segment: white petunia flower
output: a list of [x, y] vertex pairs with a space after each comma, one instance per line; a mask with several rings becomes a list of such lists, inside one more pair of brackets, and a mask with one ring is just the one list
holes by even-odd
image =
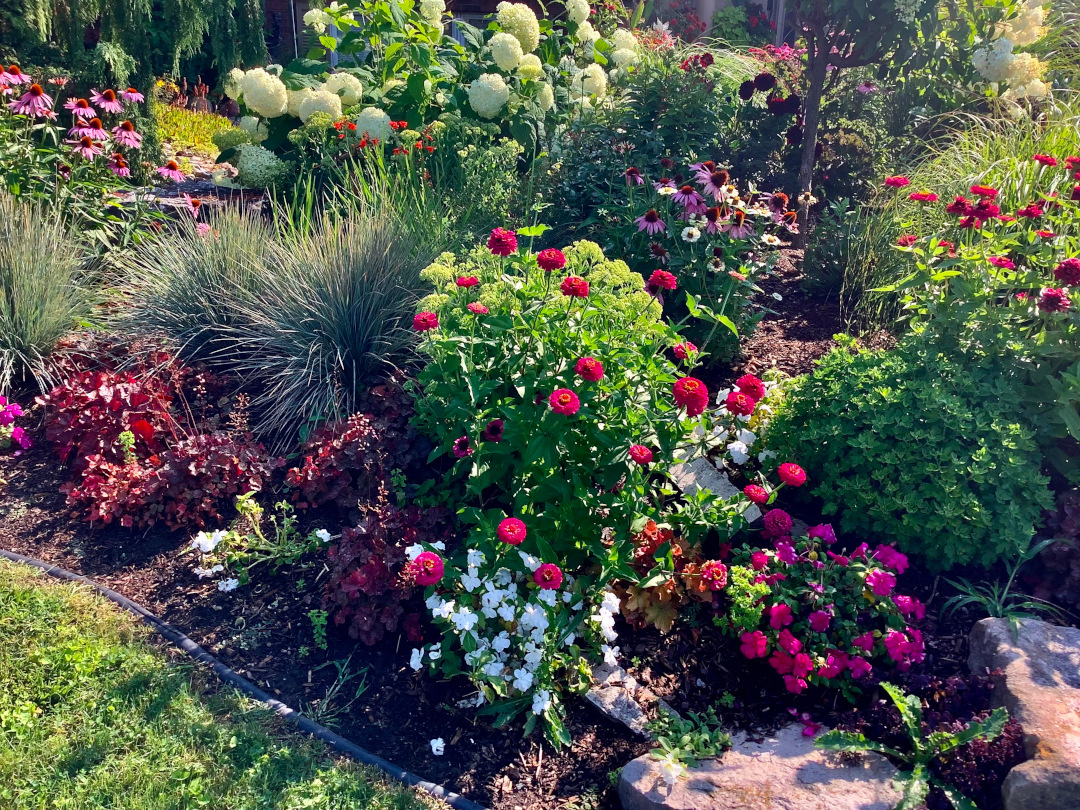
[[673, 754], [669, 754], [660, 761], [660, 767], [661, 775], [665, 783], [670, 786], [674, 786], [681, 775], [685, 772], [686, 768]]
[[734, 463], [738, 465], [745, 464], [749, 457], [749, 449], [747, 445], [740, 441], [729, 443], [726, 449]]
[[410, 660], [410, 667], [415, 671], [419, 671], [422, 667], [423, 649], [413, 649]]

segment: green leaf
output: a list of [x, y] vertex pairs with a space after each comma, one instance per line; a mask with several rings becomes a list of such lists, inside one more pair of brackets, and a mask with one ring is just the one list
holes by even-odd
[[525, 237], [541, 237], [546, 231], [550, 230], [549, 226], [542, 224], [538, 224], [517, 229], [517, 235]]

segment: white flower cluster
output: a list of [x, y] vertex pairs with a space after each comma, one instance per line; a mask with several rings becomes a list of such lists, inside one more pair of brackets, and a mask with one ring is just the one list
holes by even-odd
[[605, 642], [601, 647], [605, 663], [613, 666], [617, 665], [617, 658], [619, 651], [619, 647], [611, 646], [617, 638], [617, 633], [614, 628], [615, 618], [620, 612], [620, 600], [612, 591], [605, 591], [602, 601], [590, 618], [592, 622], [596, 624]]
[[208, 535], [205, 531], [200, 531], [192, 541], [191, 548], [203, 554], [211, 554], [226, 537], [226, 532], [222, 530], [218, 530]]
[[384, 111], [376, 107], [367, 107], [356, 117], [355, 121], [357, 132], [379, 140], [384, 140], [390, 137], [392, 132], [390, 116]]
[[268, 138], [268, 131], [265, 123], [258, 118], [253, 116], [243, 116], [239, 123], [239, 128], [251, 136], [250, 141], [253, 143], [260, 143]]
[[638, 58], [638, 42], [634, 34], [627, 29], [619, 28], [613, 33], [612, 40], [613, 50], [610, 55], [617, 68], [623, 68], [636, 62]]
[[490, 119], [495, 118], [503, 108], [509, 99], [510, 91], [504, 80], [499, 74], [483, 74], [470, 85], [468, 93], [469, 104], [472, 108], [481, 118]]
[[523, 56], [523, 50], [519, 41], [514, 35], [504, 32], [494, 34], [489, 44], [493, 59], [501, 70], [508, 72], [517, 67]]
[[226, 95], [230, 98], [234, 100], [238, 99], [242, 93], [241, 83], [245, 74], [243, 70], [239, 68], [233, 68], [228, 73], [223, 83], [223, 88]]
[[574, 82], [575, 90], [580, 90], [582, 95], [600, 98], [605, 95], [607, 88], [607, 75], [599, 64], [593, 63], [584, 68], [579, 76], [575, 77]]
[[237, 147], [238, 156], [235, 162], [239, 181], [242, 186], [253, 188], [267, 188], [273, 185], [286, 169], [286, 164], [272, 152], [261, 146], [250, 144], [243, 144]]
[[575, 24], [580, 25], [588, 19], [590, 12], [590, 7], [587, 0], [565, 0], [564, 4], [567, 14], [569, 20]]
[[329, 25], [334, 24], [336, 14], [342, 19], [354, 20], [353, 12], [346, 12], [347, 5], [335, 1], [322, 9], [314, 8], [305, 13], [303, 17], [304, 23], [320, 34], [324, 33]]
[[265, 118], [276, 118], [285, 113], [287, 108], [287, 90], [281, 79], [262, 68], [255, 68], [244, 73], [239, 82], [241, 94], [245, 105], [254, 113]]
[[549, 83], [545, 82], [537, 97], [537, 101], [541, 109], [546, 113], [555, 107], [555, 98], [553, 89]]
[[420, 14], [430, 25], [442, 27], [442, 17], [446, 10], [446, 6], [444, 0], [421, 0], [420, 7]]
[[340, 96], [327, 90], [318, 90], [304, 97], [298, 108], [298, 116], [305, 124], [314, 113], [325, 113], [335, 120], [342, 116], [342, 100]]
[[528, 6], [520, 3], [512, 3], [504, 1], [497, 5], [497, 22], [502, 31], [512, 34], [519, 41], [524, 53], [530, 53], [536, 50], [539, 45], [540, 35], [539, 23], [535, 14]]
[[1033, 44], [1045, 35], [1045, 5], [1039, 0], [1027, 0], [1017, 17], [999, 26], [996, 38], [976, 50], [972, 57], [972, 65], [979, 74], [990, 83], [1007, 83], [1009, 87], [1002, 97], [1011, 100], [1023, 98], [1040, 99], [1049, 95], [1050, 88], [1041, 78], [1047, 66], [1031, 53], [1016, 53], [1015, 48]]
[[340, 96], [341, 106], [350, 107], [360, 102], [363, 92], [360, 80], [354, 75], [347, 73], [336, 73], [329, 76], [324, 83], [323, 90]]
[[535, 80], [543, 77], [544, 73], [543, 66], [539, 57], [534, 54], [524, 54], [517, 66], [517, 76], [523, 80]]
[[1018, 47], [1022, 47], [1034, 44], [1045, 36], [1048, 30], [1045, 24], [1046, 14], [1046, 5], [1044, 0], [1027, 0], [1015, 17], [1002, 25], [1000, 35], [1009, 39]]

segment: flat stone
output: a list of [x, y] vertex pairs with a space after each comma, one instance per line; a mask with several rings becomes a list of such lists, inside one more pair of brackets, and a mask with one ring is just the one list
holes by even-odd
[[1080, 630], [1052, 625], [1038, 620], [1021, 620], [1015, 641], [1008, 621], [1001, 619], [985, 619], [976, 623], [970, 634], [969, 667], [976, 673], [1001, 670], [993, 694], [995, 703], [1003, 706], [1023, 725], [1026, 751], [1030, 759], [1011, 770], [1002, 788], [1005, 810], [1075, 810], [1080, 804], [1080, 645]]
[[647, 727], [648, 718], [636, 698], [640, 687], [635, 678], [620, 667], [603, 664], [593, 669], [593, 683], [586, 695], [586, 700], [611, 719], [624, 725], [636, 734], [650, 737]]
[[[730, 480], [726, 474], [718, 470], [707, 458], [700, 457], [691, 462], [674, 465], [670, 470], [671, 476], [681, 491], [691, 496], [701, 489], [706, 489], [724, 499], [729, 499], [742, 492]], [[754, 522], [762, 516], [757, 505], [751, 504], [744, 514], [747, 522]]]
[[836, 753], [815, 748], [811, 738], [804, 736], [802, 725], [792, 725], [779, 730], [776, 735], [759, 743], [737, 734], [733, 739], [733, 747], [720, 758], [702, 762], [698, 767], [689, 769], [670, 787], [662, 779], [658, 760], [650, 754], [635, 759], [622, 770], [619, 783], [619, 796], [624, 810], [891, 810], [900, 799], [900, 793], [891, 784], [897, 771], [885, 758], [873, 753], [864, 756], [854, 765], [842, 765]]

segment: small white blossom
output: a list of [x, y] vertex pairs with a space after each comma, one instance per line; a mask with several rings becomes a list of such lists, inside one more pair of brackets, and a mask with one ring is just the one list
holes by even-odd
[[656, 192], [661, 196], [670, 196], [675, 194], [677, 190], [671, 186], [661, 186]]
[[541, 564], [540, 560], [534, 556], [523, 552], [519, 552], [524, 564], [530, 571], [535, 572]]
[[482, 670], [484, 674], [492, 678], [496, 678], [501, 677], [503, 673], [504, 665], [501, 661], [492, 661], [485, 665]]
[[462, 608], [460, 611], [454, 614], [451, 620], [454, 625], [460, 632], [464, 633], [470, 631], [477, 625], [478, 621], [477, 615], [467, 608]]
[[330, 532], [324, 529], [320, 529], [315, 532], [317, 538], [324, 543], [330, 543], [332, 538]]
[[518, 668], [514, 673], [513, 686], [520, 691], [524, 692], [531, 688], [534, 678], [533, 673], [523, 668]]
[[534, 694], [532, 706], [533, 713], [537, 715], [543, 714], [551, 705], [551, 693], [547, 690], [541, 689]]
[[727, 445], [727, 450], [733, 462], [738, 465], [746, 463], [749, 459], [749, 449], [747, 445], [740, 441], [735, 441]]
[[222, 572], [224, 569], [224, 565], [218, 564], [210, 568], [194, 567], [194, 573], [201, 579], [211, 577], [218, 573]]
[[545, 589], [541, 589], [537, 594], [537, 599], [541, 602], [551, 607], [555, 606], [557, 599], [557, 593], [555, 590]]
[[230, 592], [236, 589], [239, 585], [239, 581], [234, 578], [227, 578], [229, 579], [220, 580], [217, 585], [219, 591], [226, 592]]
[[682, 240], [688, 243], [695, 243], [701, 239], [701, 231], [696, 227], [687, 227], [683, 229], [681, 236]]
[[407, 547], [405, 551], [410, 561], [415, 560], [418, 555], [424, 551], [422, 544], [414, 544]]
[[661, 775], [665, 783], [670, 786], [674, 786], [678, 778], [686, 769], [684, 764], [679, 761], [674, 755], [670, 754], [661, 759], [660, 766]]
[[618, 662], [618, 658], [617, 657], [621, 649], [617, 646], [602, 645], [601, 650], [603, 654], [605, 663], [611, 666], [617, 666]]
[[442, 619], [449, 619], [454, 615], [455, 603], [453, 600], [442, 602], [442, 604], [437, 609], [433, 611], [433, 615]]
[[423, 649], [413, 649], [410, 660], [410, 667], [415, 671], [419, 671], [422, 667]]
[[478, 575], [478, 568], [470, 566], [467, 573], [461, 576], [459, 581], [466, 591], [470, 593], [481, 585], [481, 580]]
[[472, 549], [467, 551], [467, 565], [470, 567], [478, 567], [484, 564], [486, 561], [485, 555], [479, 550]]
[[492, 647], [497, 653], [501, 653], [507, 650], [511, 646], [511, 641], [507, 632], [508, 631], [502, 631], [492, 640]]

